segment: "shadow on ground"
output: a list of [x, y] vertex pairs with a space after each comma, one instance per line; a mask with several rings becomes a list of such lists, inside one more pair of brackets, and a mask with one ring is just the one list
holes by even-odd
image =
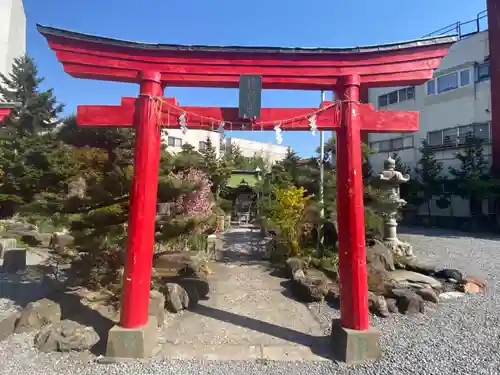
[[312, 353], [327, 359], [332, 359], [330, 353], [331, 338], [328, 336], [314, 336], [300, 332], [291, 329], [248, 317], [243, 316], [226, 311], [202, 305], [199, 305], [190, 310], [194, 313], [207, 317], [259, 332], [267, 334], [286, 341], [308, 347], [310, 348]]

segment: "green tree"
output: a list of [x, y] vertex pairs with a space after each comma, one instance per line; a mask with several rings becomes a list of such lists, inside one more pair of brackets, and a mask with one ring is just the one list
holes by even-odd
[[450, 167], [449, 171], [453, 178], [454, 193], [465, 199], [469, 199], [471, 215], [476, 216], [482, 214], [482, 200], [488, 196], [489, 188], [488, 163], [484, 155], [484, 151], [483, 140], [473, 137], [468, 137], [462, 150], [455, 155], [461, 165], [458, 168]]
[[420, 193], [418, 196], [420, 199], [419, 201], [415, 199], [415, 204], [420, 205], [425, 203], [427, 207], [428, 216], [431, 217], [431, 202], [434, 196], [442, 194], [442, 179], [441, 174], [443, 170], [443, 164], [436, 159], [434, 149], [428, 144], [427, 140], [423, 139], [420, 149], [421, 156], [415, 169], [416, 178], [419, 184], [418, 189]]
[[4, 121], [4, 125], [0, 134], [0, 216], [7, 217], [16, 213], [20, 206], [32, 203], [35, 196], [57, 194], [65, 190], [68, 180], [72, 178], [77, 168], [72, 161], [69, 148], [64, 146], [59, 143], [54, 131], [59, 122], [58, 116], [64, 107], [56, 101], [52, 89], [44, 91], [40, 89], [40, 83], [44, 80], [39, 77], [35, 63], [31, 58], [25, 56], [15, 59], [10, 75], [0, 75], [0, 100], [20, 103]]
[[217, 157], [217, 150], [213, 145], [210, 137], [207, 137], [205, 144], [205, 149], [201, 151], [202, 159], [201, 165], [203, 170], [209, 175], [212, 183], [212, 192], [215, 197], [219, 197], [221, 191], [226, 185], [231, 174], [232, 166], [227, 159]]

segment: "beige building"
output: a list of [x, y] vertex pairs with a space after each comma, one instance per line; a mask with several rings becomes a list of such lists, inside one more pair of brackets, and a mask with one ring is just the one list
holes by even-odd
[[0, 73], [6, 74], [10, 72], [14, 59], [23, 55], [26, 53], [26, 17], [22, 0], [0, 0]]
[[[414, 168], [420, 159], [419, 149], [422, 139], [427, 139], [430, 145], [435, 147], [437, 157], [443, 164], [443, 173], [448, 173], [449, 166], [458, 166], [459, 163], [455, 156], [465, 142], [466, 137], [472, 134], [485, 140], [485, 154], [491, 158], [491, 132], [490, 128], [491, 114], [491, 93], [488, 55], [489, 57], [488, 31], [474, 32], [462, 38], [452, 46], [447, 56], [443, 59], [439, 69], [435, 71], [434, 79], [421, 86], [411, 87], [399, 87], [369, 90], [369, 100], [376, 108], [386, 110], [415, 110], [420, 112], [420, 128], [418, 132], [411, 134], [369, 134], [370, 147], [377, 153], [370, 158], [375, 172], [381, 170], [386, 157], [396, 152], [407, 165]], [[433, 203], [432, 211], [434, 215], [447, 216], [466, 217], [470, 215], [469, 204], [458, 197], [454, 197], [451, 209], [440, 209]], [[482, 211], [489, 212], [490, 208], [486, 202]]]
[[287, 152], [287, 147], [279, 145], [254, 141], [244, 139], [228, 137], [226, 136], [223, 140], [219, 133], [215, 131], [193, 130], [188, 130], [184, 135], [180, 129], [170, 129], [163, 134], [163, 140], [169, 151], [176, 152], [180, 151], [184, 144], [189, 144], [199, 151], [203, 151], [208, 137], [210, 138], [212, 145], [216, 148], [217, 156], [223, 155], [231, 144], [238, 146], [243, 156], [249, 157], [256, 156], [261, 156], [270, 166], [284, 159]]

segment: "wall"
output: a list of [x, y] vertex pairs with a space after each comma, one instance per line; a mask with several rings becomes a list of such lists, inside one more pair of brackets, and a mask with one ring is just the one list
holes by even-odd
[[256, 156], [260, 156], [270, 165], [274, 164], [284, 159], [287, 153], [287, 147], [268, 143], [264, 143], [243, 139], [235, 138], [231, 138], [231, 142], [240, 148], [243, 156], [249, 157]]
[[[415, 87], [415, 98], [379, 108], [378, 101], [379, 95], [393, 91], [399, 88], [381, 88], [369, 90], [369, 100], [377, 108], [385, 110], [415, 110], [420, 112], [420, 128], [418, 132], [413, 133], [413, 146], [408, 148], [396, 151], [403, 161], [412, 168], [416, 166], [420, 157], [419, 147], [422, 140], [427, 138], [428, 132], [450, 128], [458, 126], [491, 121], [491, 87], [489, 79], [476, 83], [476, 68], [478, 63], [483, 63], [489, 54], [488, 31], [483, 31], [464, 38], [453, 45], [435, 73], [434, 77], [455, 71], [469, 69], [471, 84], [467, 86], [434, 95], [427, 95], [427, 84]], [[466, 216], [470, 215], [468, 203], [457, 197], [453, 199], [452, 209], [440, 210], [433, 202], [432, 213], [436, 215], [449, 216], [451, 211], [456, 216]], [[449, 167], [456, 167], [460, 164], [454, 156], [461, 148], [455, 147], [436, 151], [436, 156], [443, 164], [443, 172], [447, 174]], [[370, 158], [374, 171], [382, 170], [384, 159], [395, 151], [379, 152]], [[373, 142], [401, 137], [404, 134], [378, 134], [370, 133], [369, 142]], [[487, 157], [491, 162], [491, 145], [487, 144], [484, 151]]]
[[[271, 165], [279, 161], [283, 160], [287, 152], [287, 147], [237, 138], [225, 138], [222, 142], [225, 146], [230, 142], [236, 145], [240, 148], [242, 155], [247, 157], [262, 156], [267, 163]], [[162, 134], [162, 138], [165, 144], [168, 145], [168, 136], [182, 139], [182, 144], [190, 144], [199, 152], [200, 142], [205, 142], [209, 136], [211, 138], [212, 144], [216, 149], [217, 156], [219, 156], [223, 153], [223, 149], [221, 152], [221, 135], [217, 132], [198, 130], [188, 130], [184, 136], [180, 129], [170, 129]], [[167, 150], [173, 152], [177, 152], [181, 151], [181, 147], [177, 147], [167, 146]]]
[[22, 0], [0, 0], [0, 72], [5, 73], [9, 73], [14, 59], [25, 54], [26, 52], [26, 18], [23, 5]]

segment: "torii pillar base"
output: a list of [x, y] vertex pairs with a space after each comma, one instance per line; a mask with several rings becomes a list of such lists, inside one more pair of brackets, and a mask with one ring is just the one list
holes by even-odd
[[126, 328], [116, 325], [109, 332], [106, 353], [106, 358], [121, 359], [130, 359], [149, 358], [153, 357], [156, 353], [159, 335], [157, 318], [154, 316], [150, 316], [147, 324], [143, 326], [135, 328]]
[[342, 327], [340, 320], [333, 320], [331, 337], [332, 343], [332, 355], [335, 360], [343, 362], [347, 364], [353, 364], [363, 362], [376, 360], [380, 358], [382, 354], [380, 343], [380, 332], [377, 328], [370, 327], [366, 330], [354, 330]]

